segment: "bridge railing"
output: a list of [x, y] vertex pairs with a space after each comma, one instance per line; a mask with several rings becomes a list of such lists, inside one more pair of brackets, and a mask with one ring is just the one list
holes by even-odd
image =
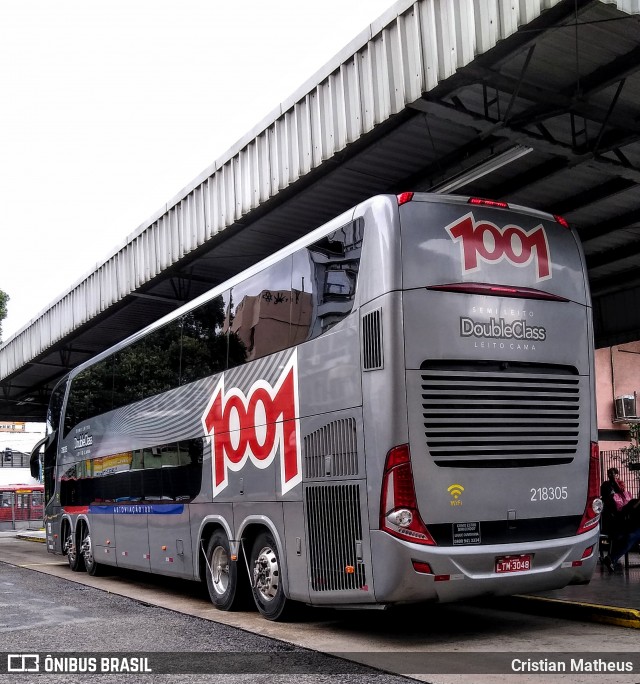
[[30, 454], [17, 451], [13, 451], [8, 449], [4, 451], [0, 450], [0, 468], [29, 468]]

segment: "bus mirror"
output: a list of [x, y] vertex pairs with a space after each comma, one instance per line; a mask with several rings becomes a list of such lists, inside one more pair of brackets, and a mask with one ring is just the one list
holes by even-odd
[[45, 436], [39, 441], [37, 443], [33, 448], [30, 455], [30, 468], [31, 476], [39, 481], [41, 476], [40, 467], [40, 462], [39, 453], [40, 449], [48, 440], [48, 436]]

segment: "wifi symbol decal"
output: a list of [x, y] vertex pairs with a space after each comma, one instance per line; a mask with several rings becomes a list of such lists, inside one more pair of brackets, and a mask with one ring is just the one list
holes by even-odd
[[452, 484], [452, 485], [448, 487], [447, 491], [451, 494], [454, 499], [457, 500], [460, 496], [464, 490], [463, 486], [459, 484]]

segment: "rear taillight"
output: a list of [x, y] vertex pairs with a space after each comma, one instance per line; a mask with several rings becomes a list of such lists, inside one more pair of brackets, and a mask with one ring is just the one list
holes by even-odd
[[582, 560], [589, 558], [593, 553], [595, 545], [591, 545], [584, 550], [581, 557]]
[[425, 289], [470, 294], [532, 299], [539, 299], [566, 302], [569, 300], [561, 296], [533, 288], [521, 287], [515, 287], [473, 282], [465, 282], [461, 283], [452, 283], [429, 286]]
[[412, 560], [412, 564], [415, 571], [422, 574], [433, 574], [432, 568], [429, 563], [422, 561]]
[[390, 450], [387, 454], [382, 485], [380, 513], [380, 528], [386, 532], [398, 538], [420, 544], [436, 545], [422, 520], [418, 510], [408, 445], [400, 445]]
[[468, 204], [479, 206], [486, 206], [496, 208], [510, 208], [507, 202], [489, 199], [476, 197], [472, 197], [468, 199]]
[[587, 499], [583, 515], [577, 534], [582, 534], [594, 528], [599, 523], [601, 510], [603, 506], [602, 501], [599, 497], [599, 481], [600, 475], [599, 452], [598, 444], [592, 441], [589, 462], [588, 486]]
[[412, 192], [404, 192], [397, 195], [397, 201], [399, 206], [411, 201], [413, 199], [414, 193]]

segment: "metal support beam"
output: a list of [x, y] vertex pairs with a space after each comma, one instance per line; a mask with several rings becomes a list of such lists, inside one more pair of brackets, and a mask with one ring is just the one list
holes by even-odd
[[596, 240], [601, 237], [619, 230], [623, 230], [636, 224], [640, 224], [640, 209], [635, 209], [618, 216], [614, 219], [607, 221], [600, 222], [592, 226], [585, 228], [579, 229], [579, 233], [582, 242], [587, 250], [589, 241]]
[[542, 181], [558, 173], [562, 172], [568, 168], [568, 163], [566, 159], [554, 157], [521, 174], [515, 175], [509, 180], [500, 182], [500, 184], [496, 185], [494, 190], [490, 191], [489, 195], [497, 199], [501, 199], [514, 194], [540, 181]]
[[[618, 247], [599, 254], [587, 255], [586, 260], [588, 270], [592, 270], [604, 266], [610, 265], [620, 261], [640, 255], [640, 230], [638, 236], [638, 241], [627, 243]], [[637, 265], [633, 267], [637, 270]]]
[[581, 192], [566, 198], [559, 202], [550, 205], [546, 208], [550, 213], [562, 215], [600, 201], [626, 191], [636, 185], [634, 181], [622, 178], [612, 178], [594, 187], [586, 188]]
[[[516, 130], [510, 126], [491, 131], [495, 137], [502, 137], [516, 143], [531, 147], [544, 154], [561, 157], [567, 160], [574, 166], [582, 164], [606, 174], [626, 178], [640, 184], [640, 170], [628, 167], [613, 160], [602, 156], [595, 156], [590, 152], [586, 154], [579, 154], [569, 145], [558, 142], [550, 142], [545, 136], [536, 134], [527, 130]], [[410, 106], [416, 110], [427, 113], [459, 125], [470, 127], [481, 133], [493, 128], [493, 124], [480, 115], [459, 111], [455, 107], [423, 97]]]
[[130, 297], [150, 300], [164, 303], [175, 306], [180, 306], [184, 304], [186, 300], [180, 300], [170, 297], [150, 294], [146, 293], [138, 292], [132, 292], [127, 295]]

